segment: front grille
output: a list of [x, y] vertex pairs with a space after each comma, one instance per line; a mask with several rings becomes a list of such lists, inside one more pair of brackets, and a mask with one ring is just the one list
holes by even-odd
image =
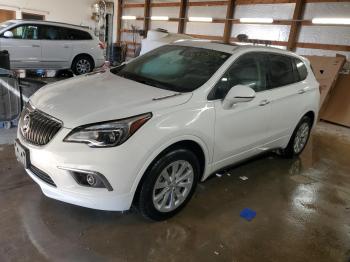
[[32, 165], [30, 165], [29, 170], [37, 177], [48, 184], [53, 185], [51, 186], [57, 187], [53, 180], [52, 181], [51, 177], [41, 170]]
[[58, 120], [57, 120], [50, 116], [38, 110], [31, 107], [29, 102], [21, 114], [19, 125], [20, 131], [24, 139], [28, 142], [32, 144], [40, 146], [45, 145], [50, 142], [50, 141], [57, 133], [62, 127], [62, 123]]

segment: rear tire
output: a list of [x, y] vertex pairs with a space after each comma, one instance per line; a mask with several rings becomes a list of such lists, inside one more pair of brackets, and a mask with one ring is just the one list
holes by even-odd
[[137, 208], [144, 217], [155, 221], [159, 221], [167, 219], [173, 216], [183, 209], [191, 198], [198, 182], [200, 171], [199, 161], [192, 151], [185, 149], [176, 149], [163, 155], [157, 160], [152, 165], [146, 173], [145, 178], [142, 182], [140, 190], [137, 196]]
[[73, 60], [71, 68], [75, 75], [81, 75], [92, 72], [94, 68], [94, 62], [92, 58], [86, 55], [79, 55]]
[[295, 129], [289, 142], [286, 148], [282, 150], [281, 149], [282, 156], [286, 157], [287, 158], [292, 158], [301, 154], [303, 151], [309, 139], [311, 131], [312, 125], [312, 121], [310, 117], [308, 116], [304, 116], [300, 121]]

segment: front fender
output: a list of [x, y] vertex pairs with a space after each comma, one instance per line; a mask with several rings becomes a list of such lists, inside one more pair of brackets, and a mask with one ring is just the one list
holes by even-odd
[[[213, 140], [214, 134], [215, 112], [213, 107], [204, 106], [204, 107], [199, 106], [194, 108], [183, 109], [176, 112], [171, 112], [156, 116], [151, 127], [156, 127], [159, 140], [151, 146], [148, 142], [148, 148], [150, 153], [139, 170], [132, 187], [132, 192], [135, 192], [140, 181], [147, 169], [157, 156], [163, 152], [164, 150], [178, 142], [185, 141], [192, 141], [198, 144], [204, 153], [205, 158], [204, 173], [203, 177], [207, 177], [206, 175], [211, 172], [209, 167], [212, 160], [214, 142]], [[145, 131], [143, 135], [148, 134], [154, 134], [155, 132], [154, 128], [149, 129], [151, 130], [143, 130]]]

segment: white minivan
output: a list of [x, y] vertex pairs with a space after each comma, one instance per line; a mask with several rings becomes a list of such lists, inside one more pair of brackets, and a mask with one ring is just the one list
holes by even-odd
[[278, 149], [283, 156], [291, 157], [299, 155], [306, 145], [312, 128], [318, 119], [319, 99], [319, 86], [307, 60], [291, 52], [268, 47], [236, 46], [200, 41], [182, 41], [157, 48], [121, 66], [45, 86], [32, 96], [21, 115], [15, 148], [17, 157], [33, 180], [39, 184], [44, 194], [52, 198], [77, 205], [102, 210], [127, 210], [134, 204], [143, 215], [157, 221], [171, 217], [183, 208], [192, 196], [198, 182], [207, 179], [213, 172], [266, 151]]
[[100, 67], [105, 63], [104, 50], [104, 46], [91, 31], [82, 27], [60, 23], [43, 21], [25, 20], [11, 20], [0, 24], [0, 51], [8, 51], [10, 55], [10, 59], [11, 69], [45, 69], [49, 70], [72, 69], [75, 74], [79, 75], [91, 72], [95, 68]]

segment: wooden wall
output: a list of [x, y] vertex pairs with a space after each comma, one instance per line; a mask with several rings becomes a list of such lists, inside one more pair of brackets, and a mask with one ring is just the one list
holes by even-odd
[[1, 10], [0, 8], [0, 23], [5, 21], [8, 20], [15, 19], [16, 15], [15, 11]]
[[[231, 42], [238, 42], [237, 35], [243, 33], [254, 39], [271, 41], [271, 45], [284, 49], [292, 50], [302, 55], [332, 55], [340, 53], [350, 58], [350, 25], [317, 25], [312, 23], [312, 18], [319, 17], [342, 17], [350, 18], [350, 0], [209, 0], [119, 0], [119, 7], [123, 10], [118, 10], [120, 27], [117, 32], [119, 41], [130, 43], [134, 42], [131, 25], [141, 29], [154, 29], [160, 27], [174, 33], [184, 33], [199, 38]], [[252, 24], [240, 23], [239, 17], [270, 17], [274, 19], [273, 24], [262, 24], [256, 23]], [[188, 20], [188, 16], [201, 16], [214, 18], [212, 23], [192, 22]], [[169, 16], [169, 21], [151, 21], [149, 17], [153, 15]], [[132, 15], [138, 18], [132, 21], [121, 20], [121, 15]], [[135, 39], [138, 43], [141, 38]], [[134, 48], [132, 43], [130, 49]]]

